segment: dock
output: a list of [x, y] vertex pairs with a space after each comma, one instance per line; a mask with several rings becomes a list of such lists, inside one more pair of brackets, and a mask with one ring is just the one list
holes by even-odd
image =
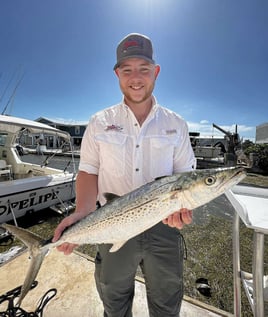
[[[97, 317], [103, 315], [103, 308], [95, 286], [94, 275], [94, 263], [93, 258], [78, 252], [66, 256], [54, 249], [46, 257], [37, 277], [38, 285], [27, 294], [22, 304], [23, 309], [29, 312], [34, 312], [40, 300], [46, 292], [52, 289], [56, 289], [56, 295], [47, 304], [44, 309], [44, 317], [55, 317], [55, 310], [57, 313], [57, 317]], [[22, 284], [29, 264], [28, 252], [24, 251], [14, 259], [6, 263], [0, 267], [0, 296]], [[205, 317], [231, 317], [233, 315], [192, 299], [184, 295], [180, 317], [196, 317], [200, 316]], [[148, 317], [149, 315], [146, 300], [146, 295], [144, 282], [142, 278], [137, 278], [135, 283], [135, 294], [133, 308], [133, 317]], [[5, 309], [3, 302], [0, 306], [0, 313]]]

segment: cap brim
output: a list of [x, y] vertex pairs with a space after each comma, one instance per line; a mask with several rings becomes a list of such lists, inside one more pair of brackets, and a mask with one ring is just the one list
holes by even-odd
[[152, 64], [155, 64], [155, 61], [154, 60], [149, 58], [145, 56], [137, 55], [133, 55], [131, 56], [127, 56], [123, 58], [119, 59], [121, 60], [117, 62], [114, 67], [113, 70], [117, 69], [123, 61], [124, 61], [131, 58], [138, 58], [143, 59], [147, 61]]

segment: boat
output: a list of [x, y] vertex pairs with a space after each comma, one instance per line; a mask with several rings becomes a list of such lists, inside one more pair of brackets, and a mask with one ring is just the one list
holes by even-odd
[[225, 130], [217, 125], [213, 123], [213, 128], [216, 128], [225, 134], [224, 138], [211, 136], [212, 137], [201, 137], [199, 132], [189, 132], [189, 134], [193, 150], [196, 158], [197, 164], [197, 169], [211, 168], [240, 165], [249, 168], [252, 164], [251, 160], [245, 155], [241, 147], [241, 143], [242, 141], [237, 131], [237, 125], [236, 125], [234, 134]]
[[12, 220], [16, 223], [17, 218], [24, 216], [27, 213], [31, 213], [49, 207], [61, 206], [63, 210], [68, 210], [72, 205], [75, 198], [75, 188], [74, 188], [76, 176], [75, 167], [73, 163], [73, 170], [69, 171], [58, 168], [54, 168], [48, 167], [46, 160], [39, 164], [22, 161], [20, 154], [27, 152], [37, 153], [36, 149], [26, 148], [20, 145], [20, 140], [30, 140], [34, 144], [40, 139], [44, 139], [47, 135], [53, 140], [62, 144], [71, 144], [71, 139], [69, 133], [57, 129], [48, 125], [26, 119], [4, 115], [0, 115], [0, 223], [7, 222]]
[[[38, 306], [38, 302], [47, 303], [44, 309], [44, 317], [94, 317], [103, 316], [103, 307], [98, 295], [95, 284], [94, 275], [94, 263], [93, 258], [77, 251], [68, 256], [65, 256], [54, 248], [45, 259], [41, 268], [38, 274], [37, 285], [27, 295], [23, 301], [21, 308], [27, 312], [35, 312]], [[22, 283], [28, 267], [28, 252], [22, 252], [17, 256], [0, 267], [0, 304], [0, 315], [6, 311], [8, 302], [12, 306], [18, 298], [18, 288]], [[233, 315], [205, 304], [197, 300], [184, 296], [181, 310], [180, 317], [194, 317], [198, 316], [207, 317], [229, 317]], [[144, 281], [142, 277], [136, 277], [135, 284], [135, 293], [133, 307], [133, 317], [149, 317], [146, 299], [146, 293]], [[12, 296], [14, 301], [11, 304]]]

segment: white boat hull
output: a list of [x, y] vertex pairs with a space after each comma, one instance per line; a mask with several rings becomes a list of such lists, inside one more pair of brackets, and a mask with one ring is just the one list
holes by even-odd
[[75, 198], [74, 179], [72, 174], [59, 174], [57, 175], [43, 176], [30, 179], [24, 179], [4, 182], [0, 183], [0, 223], [6, 222], [12, 220], [14, 217], [18, 218], [30, 212], [34, 212], [66, 201], [70, 201]]

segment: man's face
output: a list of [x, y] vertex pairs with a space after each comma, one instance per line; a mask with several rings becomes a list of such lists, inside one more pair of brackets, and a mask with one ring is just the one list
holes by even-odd
[[129, 104], [139, 104], [147, 100], [151, 97], [154, 87], [155, 81], [159, 73], [160, 69], [159, 65], [155, 65], [150, 63], [145, 60], [138, 58], [129, 58], [121, 63], [121, 64], [115, 71], [119, 79], [120, 87], [125, 97], [125, 101]]

